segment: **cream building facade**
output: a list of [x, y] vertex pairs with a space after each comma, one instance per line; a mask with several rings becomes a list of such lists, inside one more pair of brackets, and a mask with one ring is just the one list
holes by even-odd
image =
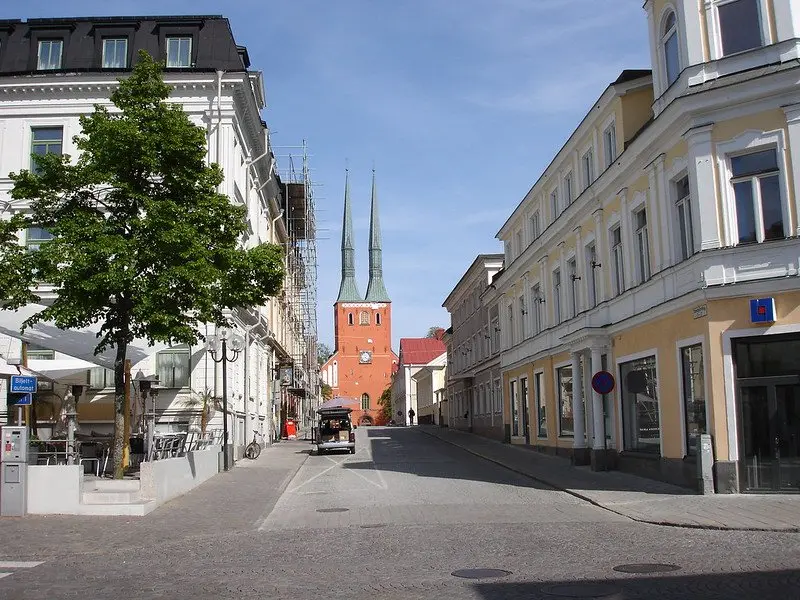
[[442, 401], [444, 397], [447, 362], [447, 353], [444, 352], [412, 375], [417, 391], [417, 420], [419, 424], [428, 424], [441, 425], [443, 420], [442, 411], [446, 405]]
[[[716, 492], [800, 492], [800, 242], [800, 65], [800, 0], [648, 0], [645, 4], [653, 71], [626, 71], [606, 89], [496, 235], [504, 244], [505, 268], [494, 281], [498, 296], [506, 440], [567, 456], [598, 469], [617, 468], [692, 487], [696, 485], [696, 458], [700, 433], [712, 435]], [[601, 395], [590, 384], [599, 371], [613, 375], [613, 389]]]

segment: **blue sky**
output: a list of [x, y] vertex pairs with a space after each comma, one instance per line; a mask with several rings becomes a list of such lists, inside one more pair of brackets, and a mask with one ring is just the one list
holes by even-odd
[[287, 166], [283, 156], [307, 140], [315, 189], [318, 230], [318, 328], [320, 341], [333, 346], [333, 307], [340, 279], [340, 239], [345, 166], [349, 166], [355, 232], [357, 277], [362, 294], [367, 286], [369, 206], [372, 167], [376, 170], [383, 236], [385, 283], [393, 303], [393, 347], [398, 351], [400, 337], [423, 337], [432, 325], [449, 326], [449, 316], [441, 305], [477, 254], [502, 251], [495, 234], [603, 90], [624, 68], [650, 68], [645, 17], [640, 0], [313, 0], [160, 1], [29, 0], [0, 5], [0, 18], [166, 14], [221, 14], [229, 18], [237, 43], [247, 46], [253, 69], [263, 70], [268, 104], [264, 114], [281, 167]]

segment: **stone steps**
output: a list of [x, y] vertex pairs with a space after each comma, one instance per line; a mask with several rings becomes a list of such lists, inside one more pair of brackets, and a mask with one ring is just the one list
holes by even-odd
[[132, 516], [144, 516], [156, 508], [157, 504], [155, 500], [141, 498], [140, 481], [131, 479], [116, 480], [87, 478], [84, 482], [83, 489], [81, 496], [80, 515], [109, 515]]

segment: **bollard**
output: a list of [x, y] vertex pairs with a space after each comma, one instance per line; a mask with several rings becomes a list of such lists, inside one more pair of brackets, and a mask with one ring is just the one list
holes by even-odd
[[705, 495], [715, 493], [714, 485], [713, 470], [714, 460], [712, 438], [710, 434], [700, 434], [698, 441], [697, 466], [698, 493]]

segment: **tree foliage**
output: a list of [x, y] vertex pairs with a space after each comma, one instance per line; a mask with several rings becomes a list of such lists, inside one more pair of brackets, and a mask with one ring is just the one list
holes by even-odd
[[333, 399], [333, 390], [331, 386], [323, 382], [321, 385], [321, 394], [323, 402], [329, 400]]
[[[192, 123], [179, 105], [169, 103], [170, 87], [163, 82], [162, 67], [143, 51], [133, 71], [110, 96], [116, 111], [97, 104], [93, 113], [81, 117], [82, 134], [73, 138], [80, 153], [76, 161], [67, 155], [34, 156], [36, 172], [11, 173], [13, 199], [30, 203], [30, 214], [16, 217], [0, 226], [0, 256], [7, 267], [0, 277], [0, 293], [5, 300], [4, 308], [15, 308], [39, 299], [31, 290], [36, 281], [45, 281], [57, 291], [55, 302], [26, 321], [24, 327], [49, 319], [62, 329], [101, 325], [95, 354], [115, 347], [115, 477], [121, 477], [124, 411], [124, 368], [127, 345], [137, 337], [153, 342], [196, 344], [202, 340], [197, 323], [228, 324], [224, 310], [260, 305], [281, 289], [284, 276], [281, 247], [268, 243], [244, 250], [239, 243], [246, 231], [246, 207], [234, 204], [218, 189], [224, 178], [219, 165], [206, 163], [206, 132]], [[34, 225], [47, 228], [54, 238], [29, 254], [18, 248], [16, 231]]]
[[392, 396], [391, 392], [392, 386], [391, 382], [382, 393], [378, 400], [378, 403], [380, 407], [380, 414], [379, 418], [381, 422], [388, 423], [393, 418], [392, 401]]
[[321, 367], [333, 354], [333, 352], [327, 344], [323, 343], [317, 343], [317, 357], [318, 363]]
[[426, 333], [426, 338], [432, 338], [441, 339], [441, 338], [445, 331], [445, 329], [439, 326], [433, 326], [428, 329], [427, 335]]

